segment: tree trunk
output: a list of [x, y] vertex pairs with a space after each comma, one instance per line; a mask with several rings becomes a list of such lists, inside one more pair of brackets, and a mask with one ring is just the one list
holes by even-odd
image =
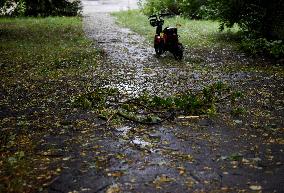
[[263, 32], [264, 36], [270, 39], [279, 39], [284, 40], [284, 1], [282, 0], [271, 0], [269, 1], [265, 0], [264, 6], [266, 6], [267, 10], [264, 21]]

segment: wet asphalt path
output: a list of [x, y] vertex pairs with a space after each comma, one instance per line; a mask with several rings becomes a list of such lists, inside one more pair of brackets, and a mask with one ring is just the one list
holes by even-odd
[[[95, 84], [107, 87], [112, 87], [119, 88], [122, 92], [126, 92], [131, 95], [136, 95], [147, 92], [159, 95], [169, 95], [186, 90], [199, 90], [205, 85], [221, 80], [233, 84], [237, 81], [250, 76], [247, 74], [238, 73], [232, 74], [225, 74], [217, 68], [212, 74], [212, 69], [204, 70], [195, 70], [190, 61], [199, 61], [200, 57], [198, 53], [189, 53], [188, 49], [185, 50], [185, 60], [182, 62], [175, 61], [171, 53], [167, 53], [161, 58], [157, 59], [153, 47], [147, 43], [144, 38], [133, 32], [128, 29], [119, 27], [115, 22], [115, 18], [111, 17], [109, 11], [126, 10], [129, 8], [137, 8], [131, 0], [118, 2], [109, 0], [107, 1], [83, 1], [85, 14], [85, 31], [90, 38], [94, 39], [96, 46], [101, 48], [104, 52], [106, 61], [104, 65], [99, 66], [95, 75], [97, 81]], [[218, 65], [224, 58], [213, 54], [204, 60], [201, 58], [203, 66], [206, 62], [210, 63], [210, 68], [214, 68], [214, 65]]]
[[[88, 130], [87, 134], [80, 137], [81, 146], [78, 151], [77, 157], [49, 187], [48, 192], [56, 193], [63, 192], [105, 192], [109, 193], [120, 192], [170, 192], [174, 193], [191, 192], [249, 192], [253, 187], [264, 189], [267, 193], [282, 189], [277, 186], [281, 180], [281, 173], [284, 167], [276, 167], [275, 164], [280, 158], [276, 156], [275, 162], [271, 163], [274, 167], [264, 167], [262, 161], [265, 162], [265, 155], [261, 153], [256, 154], [252, 147], [257, 146], [261, 143], [261, 139], [245, 138], [246, 134], [235, 122], [230, 126], [219, 120], [213, 121], [205, 116], [194, 119], [162, 124], [158, 126], [143, 126], [132, 124], [119, 127], [108, 127], [94, 126]], [[199, 90], [205, 85], [221, 79], [231, 85], [238, 85], [251, 78], [251, 73], [224, 73], [218, 69], [214, 70], [214, 66], [219, 66], [224, 61], [235, 60], [244, 56], [233, 56], [226, 50], [211, 53], [205, 57], [200, 53], [186, 50], [184, 62], [175, 62], [173, 57], [169, 54], [159, 59], [155, 57], [153, 48], [139, 35], [116, 25], [115, 18], [111, 17], [109, 12], [129, 9], [137, 7], [134, 0], [125, 1], [102, 0], [100, 1], [83, 1], [84, 9], [84, 26], [86, 33], [103, 51], [104, 61], [96, 70], [94, 74], [94, 86], [107, 87], [114, 87], [131, 96], [138, 95], [146, 91], [152, 93], [165, 96], [188, 89]], [[192, 66], [191, 61], [201, 60], [200, 66], [209, 70], [199, 70]], [[240, 153], [246, 161], [229, 158], [236, 152]], [[266, 147], [259, 146], [259, 151], [263, 153]]]

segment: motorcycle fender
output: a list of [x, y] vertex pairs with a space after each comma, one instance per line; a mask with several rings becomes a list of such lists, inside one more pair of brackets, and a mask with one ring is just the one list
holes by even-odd
[[155, 36], [154, 42], [155, 44], [159, 44], [162, 40], [162, 38], [161, 37], [157, 35], [158, 36]]

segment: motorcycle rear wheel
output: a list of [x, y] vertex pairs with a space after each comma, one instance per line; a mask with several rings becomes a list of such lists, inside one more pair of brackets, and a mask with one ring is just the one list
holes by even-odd
[[184, 48], [182, 44], [180, 42], [176, 47], [175, 52], [174, 50], [173, 54], [176, 60], [182, 60], [183, 58], [183, 54]]

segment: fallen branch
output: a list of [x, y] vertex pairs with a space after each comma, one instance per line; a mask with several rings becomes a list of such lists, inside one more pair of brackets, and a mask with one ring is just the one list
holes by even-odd
[[138, 120], [134, 118], [128, 116], [124, 114], [119, 111], [118, 110], [117, 115], [123, 117], [125, 119], [136, 123], [148, 125], [153, 125], [160, 124], [174, 117], [175, 113], [173, 111], [170, 115], [163, 119], [156, 122], [147, 122]]

